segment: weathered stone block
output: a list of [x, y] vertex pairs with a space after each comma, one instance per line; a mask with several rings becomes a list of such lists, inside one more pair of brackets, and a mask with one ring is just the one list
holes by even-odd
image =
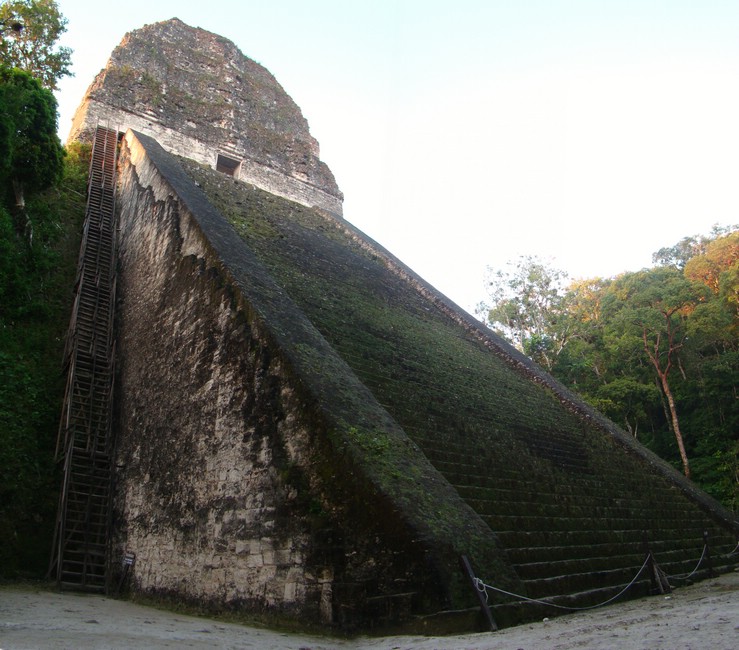
[[[68, 141], [90, 139], [98, 123], [123, 132], [130, 128], [155, 137], [168, 151], [183, 155], [275, 194], [308, 206], [315, 206], [341, 215], [343, 197], [328, 167], [320, 161], [318, 142], [309, 134], [308, 126], [299, 109], [266, 69], [246, 57], [227, 39], [172, 19], [144, 27], [128, 34], [114, 51], [106, 66], [91, 84], [74, 117]], [[207, 59], [207, 66], [192, 66], [189, 61], [194, 55]], [[223, 166], [223, 159], [234, 164]]]

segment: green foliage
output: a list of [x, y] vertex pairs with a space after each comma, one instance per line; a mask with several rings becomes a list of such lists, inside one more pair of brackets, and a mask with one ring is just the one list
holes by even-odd
[[0, 547], [0, 577], [19, 575], [42, 576], [47, 565], [55, 514], [58, 482], [53, 460], [57, 426], [64, 386], [60, 365], [65, 332], [68, 320], [85, 202], [85, 187], [90, 148], [76, 147], [68, 158], [61, 183], [29, 199], [27, 210], [37, 225], [32, 242], [18, 233], [8, 210], [0, 205], [0, 424], [0, 528], [3, 532], [3, 543]]
[[[492, 295], [492, 306], [487, 307], [488, 322], [521, 349], [594, 406], [670, 462], [681, 464], [675, 433], [681, 433], [694, 480], [735, 511], [739, 505], [739, 481], [737, 453], [739, 438], [739, 228], [715, 226], [710, 235], [686, 237], [673, 246], [663, 248], [654, 255], [655, 267], [609, 279], [598, 278], [576, 282], [552, 295], [552, 285], [530, 283], [526, 288], [510, 274], [498, 273], [492, 276], [503, 282]], [[512, 312], [518, 322], [539, 322], [543, 327], [525, 343], [500, 323]], [[542, 361], [541, 351], [531, 344], [541, 340], [560, 343], [551, 365]], [[539, 318], [541, 304], [552, 306], [546, 319]], [[524, 258], [516, 268], [532, 267], [530, 258]], [[530, 290], [541, 293], [541, 297], [527, 295]], [[521, 296], [510, 295], [524, 288]]]
[[483, 303], [478, 306], [478, 312], [482, 312], [491, 327], [513, 342], [516, 347], [550, 371], [567, 338], [567, 330], [559, 327], [562, 322], [560, 315], [564, 307], [565, 298], [561, 290], [567, 274], [534, 257], [524, 257], [516, 263], [511, 263], [506, 271], [494, 271], [490, 268], [487, 283], [492, 305]]
[[691, 258], [702, 253], [705, 246], [705, 238], [698, 236], [690, 236], [684, 238], [672, 247], [663, 247], [653, 254], [652, 259], [654, 264], [667, 267], [671, 267], [682, 270]]
[[[54, 0], [12, 0], [3, 3], [0, 7], [0, 24], [7, 26], [7, 30], [0, 39], [0, 63], [6, 67], [24, 70], [39, 81], [47, 89], [56, 90], [59, 79], [72, 74], [70, 70], [72, 49], [65, 47], [55, 47], [57, 42], [66, 29], [67, 21], [60, 13], [57, 4]], [[20, 32], [11, 28], [15, 24], [23, 25]]]
[[679, 242], [672, 246], [661, 248], [653, 254], [652, 260], [655, 265], [664, 266], [670, 266], [682, 270], [690, 260], [705, 253], [707, 245], [711, 242], [735, 231], [739, 229], [739, 225], [721, 226], [717, 224], [713, 226], [710, 236], [700, 235], [688, 236], [683, 238]]
[[649, 414], [659, 409], [660, 399], [659, 389], [653, 383], [644, 383], [632, 377], [620, 376], [598, 387], [594, 397], [588, 398], [591, 404], [615, 422], [621, 425], [635, 437], [639, 436], [639, 424], [649, 420]]
[[0, 121], [6, 125], [0, 135], [0, 181], [5, 185], [12, 184], [16, 197], [16, 205], [22, 208], [25, 201], [25, 192], [39, 191], [51, 186], [59, 180], [62, 172], [64, 151], [57, 135], [56, 102], [51, 92], [41, 87], [38, 81], [23, 71], [16, 69], [0, 68]]

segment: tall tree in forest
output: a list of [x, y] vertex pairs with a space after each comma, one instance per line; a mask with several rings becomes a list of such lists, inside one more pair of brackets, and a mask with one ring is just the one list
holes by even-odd
[[652, 255], [652, 260], [656, 265], [665, 266], [671, 266], [682, 270], [690, 259], [695, 256], [700, 254], [704, 251], [707, 239], [703, 236], [697, 235], [685, 237], [673, 246], [661, 248]]
[[664, 266], [672, 266], [682, 270], [692, 258], [703, 255], [710, 244], [717, 239], [737, 231], [739, 225], [732, 225], [722, 226], [714, 223], [710, 235], [695, 235], [685, 237], [672, 246], [661, 248], [652, 255], [652, 260], [655, 265]]
[[0, 24], [5, 30], [0, 39], [0, 63], [7, 67], [21, 69], [38, 79], [44, 87], [52, 91], [57, 89], [57, 83], [62, 77], [71, 75], [71, 56], [72, 50], [68, 47], [57, 47], [57, 42], [66, 29], [67, 21], [60, 12], [55, 0], [9, 0], [0, 5]]
[[714, 226], [710, 234], [685, 237], [673, 246], [662, 248], [653, 256], [654, 268], [610, 278], [577, 280], [566, 287], [546, 281], [545, 274], [527, 274], [532, 259], [523, 257], [507, 271], [487, 272], [492, 302], [477, 313], [492, 327], [591, 404], [665, 458], [682, 462], [684, 472], [700, 482], [701, 486], [733, 510], [739, 510], [739, 226]]
[[682, 433], [675, 399], [670, 383], [671, 372], [677, 368], [684, 374], [679, 355], [687, 337], [686, 318], [703, 297], [695, 284], [685, 278], [678, 268], [666, 266], [623, 275], [617, 278], [607, 298], [609, 310], [614, 321], [622, 330], [636, 334], [641, 341], [644, 353], [655, 372], [661, 388], [667, 401], [672, 426], [686, 477], [690, 477], [690, 466]]
[[516, 347], [550, 371], [567, 340], [568, 333], [561, 317], [564, 297], [563, 284], [567, 274], [535, 257], [524, 257], [515, 262], [509, 263], [507, 271], [489, 271], [487, 282], [490, 303], [481, 303], [476, 310], [491, 327], [513, 342]]
[[716, 238], [706, 245], [703, 254], [690, 259], [685, 266], [685, 276], [690, 279], [705, 284], [713, 294], [719, 297], [732, 312], [735, 320], [739, 321], [739, 229], [724, 236]]
[[56, 132], [57, 128], [56, 102], [51, 92], [41, 87], [40, 83], [27, 73], [17, 69], [0, 68], [0, 123], [4, 124], [0, 132], [0, 184], [12, 186], [15, 196], [16, 212], [21, 215], [25, 213], [25, 192], [43, 189], [52, 185], [59, 179], [62, 172], [64, 151]]

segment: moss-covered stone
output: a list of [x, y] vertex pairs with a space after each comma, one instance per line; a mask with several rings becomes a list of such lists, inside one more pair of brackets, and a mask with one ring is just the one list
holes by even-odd
[[[664, 552], [678, 567], [692, 555], [700, 556], [702, 532], [687, 532], [677, 541], [674, 525], [705, 527], [726, 549], [733, 543], [732, 522], [707, 518], [701, 506], [650, 468], [650, 460], [611, 435], [609, 429], [546, 380], [504, 352], [492, 353], [484, 338], [462, 326], [389, 264], [384, 252], [341, 221], [250, 188], [239, 187], [220, 175], [181, 161], [279, 283], [383, 407], [509, 548], [527, 547], [516, 555], [516, 567], [545, 566], [553, 546], [572, 545], [568, 558], [576, 564], [585, 544], [605, 544], [597, 571], [590, 560], [581, 564], [577, 590], [585, 591], [600, 587], [611, 557], [626, 555], [628, 567], [636, 571], [641, 563], [643, 531], [648, 531], [653, 543], [682, 549], [682, 559]], [[386, 438], [361, 429], [345, 431], [343, 435], [356, 441], [361, 451], [381, 459], [390, 448]], [[527, 583], [534, 594], [549, 596], [552, 589], [573, 590], [573, 581], [543, 582], [532, 579]], [[548, 542], [558, 530], [575, 541], [564, 538]], [[621, 580], [621, 572], [612, 573], [611, 580]]]

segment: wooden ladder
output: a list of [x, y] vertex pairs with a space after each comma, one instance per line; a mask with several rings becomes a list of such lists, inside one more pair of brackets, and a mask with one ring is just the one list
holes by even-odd
[[97, 126], [90, 166], [85, 224], [79, 259], [76, 291], [64, 359], [68, 377], [56, 449], [57, 460], [63, 464], [63, 474], [49, 574], [59, 586], [97, 591], [106, 590], [110, 511], [111, 507], [112, 395], [114, 364], [113, 326], [116, 263], [115, 194], [118, 131]]

